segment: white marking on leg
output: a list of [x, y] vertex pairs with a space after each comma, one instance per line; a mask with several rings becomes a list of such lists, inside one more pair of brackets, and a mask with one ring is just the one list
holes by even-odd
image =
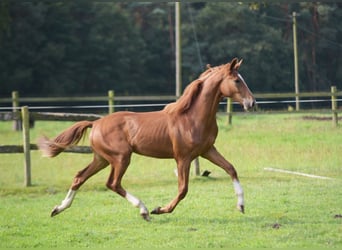
[[58, 206], [58, 209], [60, 212], [70, 207], [76, 194], [76, 191], [75, 191], [71, 189], [70, 188], [65, 198], [62, 202], [61, 205]]
[[234, 180], [233, 179], [233, 183], [234, 189], [238, 199], [237, 206], [239, 207], [244, 206], [244, 195], [243, 190], [239, 182], [240, 181]]
[[140, 200], [138, 199], [134, 196], [127, 192], [126, 191], [126, 195], [125, 198], [135, 207], [139, 207], [140, 203]]
[[125, 198], [135, 207], [140, 208], [140, 214], [147, 220], [149, 220], [148, 214], [149, 214], [148, 210], [142, 201], [141, 201], [137, 198], [131, 194], [127, 192], [126, 193]]

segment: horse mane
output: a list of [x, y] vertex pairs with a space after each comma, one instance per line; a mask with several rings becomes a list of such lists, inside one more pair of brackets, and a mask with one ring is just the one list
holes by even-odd
[[190, 83], [185, 89], [181, 97], [175, 102], [169, 104], [165, 106], [164, 110], [168, 113], [173, 113], [182, 114], [187, 112], [200, 94], [202, 90], [202, 88], [204, 81], [210, 77], [214, 72], [217, 72], [222, 69], [224, 65], [217, 66], [215, 67], [211, 67], [208, 63], [207, 68], [207, 70], [202, 73], [199, 77], [199, 78]]
[[169, 113], [176, 113], [180, 114], [184, 113], [189, 110], [192, 105], [192, 103], [196, 100], [200, 93], [202, 89], [202, 85], [204, 81], [200, 79], [197, 79], [192, 82], [185, 88], [184, 92], [180, 98], [175, 102], [169, 104], [165, 106], [164, 110]]

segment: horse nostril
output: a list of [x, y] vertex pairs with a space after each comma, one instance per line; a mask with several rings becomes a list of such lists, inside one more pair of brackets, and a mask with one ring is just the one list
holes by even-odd
[[256, 102], [254, 98], [253, 99], [251, 98], [247, 98], [249, 99], [244, 99], [243, 102], [243, 106], [246, 111], [249, 110], [255, 110], [256, 104]]

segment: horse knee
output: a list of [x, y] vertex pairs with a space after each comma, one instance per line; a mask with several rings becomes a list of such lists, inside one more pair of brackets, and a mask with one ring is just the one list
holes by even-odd
[[179, 189], [179, 193], [178, 196], [180, 200], [184, 199], [187, 194], [188, 190], [188, 189], [187, 185], [186, 187], [183, 187]]

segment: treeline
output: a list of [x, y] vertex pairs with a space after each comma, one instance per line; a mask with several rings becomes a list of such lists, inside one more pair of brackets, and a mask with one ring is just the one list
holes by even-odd
[[[87, 0], [77, 1], [19, 1], [1, 0], [0, 8], [0, 96], [10, 96], [11, 90], [17, 90], [24, 96], [35, 96], [87, 95], [105, 93], [110, 89], [121, 95], [146, 94], [175, 94], [175, 80], [174, 3], [110, 2], [104, 1], [96, 2]], [[244, 58], [244, 62], [241, 71], [246, 81], [254, 92], [277, 92], [294, 90], [292, 16], [294, 10], [297, 14], [300, 89], [307, 91], [328, 90], [332, 84], [342, 89], [342, 3], [260, 3], [256, 4], [217, 2], [181, 3], [181, 17], [183, 88], [204, 70], [206, 64], [216, 65], [228, 62], [234, 57]]]

